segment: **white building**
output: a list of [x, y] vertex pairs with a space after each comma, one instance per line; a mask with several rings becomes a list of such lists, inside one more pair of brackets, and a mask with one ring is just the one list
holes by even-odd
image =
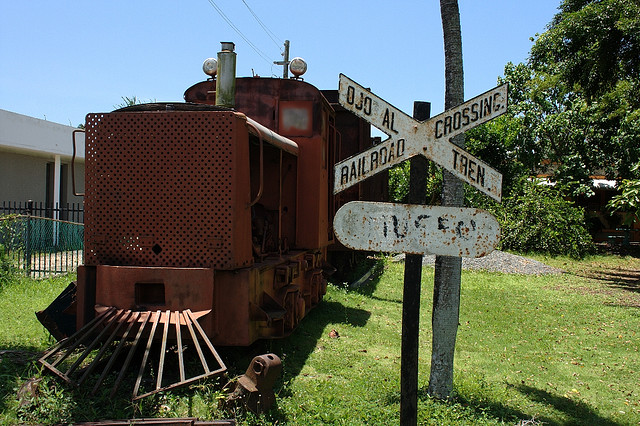
[[[29, 200], [39, 203], [62, 206], [68, 203], [81, 203], [83, 198], [73, 195], [71, 163], [73, 153], [72, 134], [75, 128], [23, 115], [0, 109], [0, 203], [24, 203]], [[75, 176], [77, 192], [84, 192], [84, 133], [76, 133], [76, 143]]]

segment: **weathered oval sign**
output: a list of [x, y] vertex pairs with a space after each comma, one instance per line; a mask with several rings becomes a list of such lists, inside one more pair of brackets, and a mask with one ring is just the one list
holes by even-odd
[[465, 208], [354, 201], [346, 204], [339, 209], [334, 218], [334, 231], [339, 241], [347, 247], [351, 249], [386, 252], [400, 252], [418, 254], [431, 254], [461, 257], [481, 257], [493, 251], [499, 242], [500, 228], [496, 219], [488, 212], [473, 208]]

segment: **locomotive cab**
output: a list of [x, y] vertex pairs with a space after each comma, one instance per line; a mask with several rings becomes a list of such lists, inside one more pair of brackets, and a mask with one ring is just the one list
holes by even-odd
[[[285, 212], [295, 219], [284, 222], [290, 225], [296, 223], [292, 233], [285, 233], [288, 243], [300, 249], [308, 249], [324, 247], [333, 242], [330, 220], [333, 215], [333, 198], [331, 194], [330, 170], [334, 164], [336, 136], [334, 110], [320, 91], [313, 86], [301, 80], [249, 77], [236, 79], [236, 91], [235, 102], [237, 110], [284, 137], [292, 140], [298, 145], [298, 153], [296, 163], [297, 170], [293, 170], [290, 159], [284, 158], [287, 176], [295, 176], [297, 188], [284, 187], [284, 191], [295, 194], [293, 200], [286, 194], [287, 199], [298, 203], [294, 210], [285, 205]], [[191, 87], [185, 93], [185, 101], [212, 104], [215, 91], [215, 80], [207, 80]], [[272, 173], [273, 185], [266, 185], [274, 190], [278, 189], [277, 173]], [[253, 143], [251, 159], [260, 158], [255, 152], [256, 147]], [[256, 189], [256, 179], [252, 178], [252, 190]], [[268, 197], [263, 193], [264, 202], [268, 202]]]

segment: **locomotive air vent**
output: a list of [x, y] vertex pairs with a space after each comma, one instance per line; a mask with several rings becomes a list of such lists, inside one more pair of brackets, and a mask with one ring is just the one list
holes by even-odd
[[[238, 189], [232, 185], [240, 164], [235, 153], [242, 145], [237, 142], [239, 121], [234, 112], [220, 111], [147, 111], [104, 114], [88, 114], [87, 119], [87, 133], [85, 219], [85, 265], [188, 267], [210, 267], [225, 269], [246, 266], [252, 262], [250, 244], [239, 254], [235, 252], [234, 229], [242, 223], [246, 201], [237, 194]], [[215, 239], [221, 243], [212, 247], [211, 239]]]

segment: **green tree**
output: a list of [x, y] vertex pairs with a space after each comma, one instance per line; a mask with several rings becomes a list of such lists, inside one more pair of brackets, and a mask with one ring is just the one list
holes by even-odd
[[509, 110], [507, 115], [466, 133], [468, 150], [497, 168], [504, 174], [503, 193], [508, 196], [521, 177], [549, 173], [566, 195], [591, 195], [591, 176], [603, 175], [610, 179], [625, 179], [633, 176], [632, 168], [640, 159], [640, 78], [640, 17], [638, 0], [564, 0], [544, 33], [536, 37], [528, 62], [519, 64], [508, 63], [501, 81], [509, 82]]
[[588, 103], [597, 102], [599, 98], [615, 89], [620, 81], [625, 81], [634, 76], [637, 77], [640, 72], [640, 15], [638, 11], [640, 4], [637, 0], [564, 0], [559, 7], [560, 12], [555, 15], [546, 32], [539, 37], [531, 51], [531, 62], [535, 69], [553, 75], [559, 75], [568, 88], [575, 88], [583, 94]]
[[636, 179], [624, 179], [620, 184], [619, 189], [620, 193], [612, 198], [608, 203], [608, 207], [613, 211], [620, 211], [631, 213], [625, 217], [625, 225], [631, 225], [634, 220], [640, 220], [640, 162], [633, 167], [632, 171], [636, 173]]
[[528, 63], [515, 66], [509, 63], [505, 70], [505, 77], [512, 85], [513, 117], [521, 123], [526, 140], [521, 140], [524, 147], [522, 162], [529, 165], [543, 159], [548, 161], [544, 165], [553, 172], [553, 179], [561, 183], [574, 195], [589, 191], [590, 176], [602, 173], [609, 178], [625, 178], [631, 175], [631, 167], [640, 160], [640, 98], [636, 95], [640, 90], [640, 17], [637, 0], [564, 0], [547, 30], [535, 40]]

